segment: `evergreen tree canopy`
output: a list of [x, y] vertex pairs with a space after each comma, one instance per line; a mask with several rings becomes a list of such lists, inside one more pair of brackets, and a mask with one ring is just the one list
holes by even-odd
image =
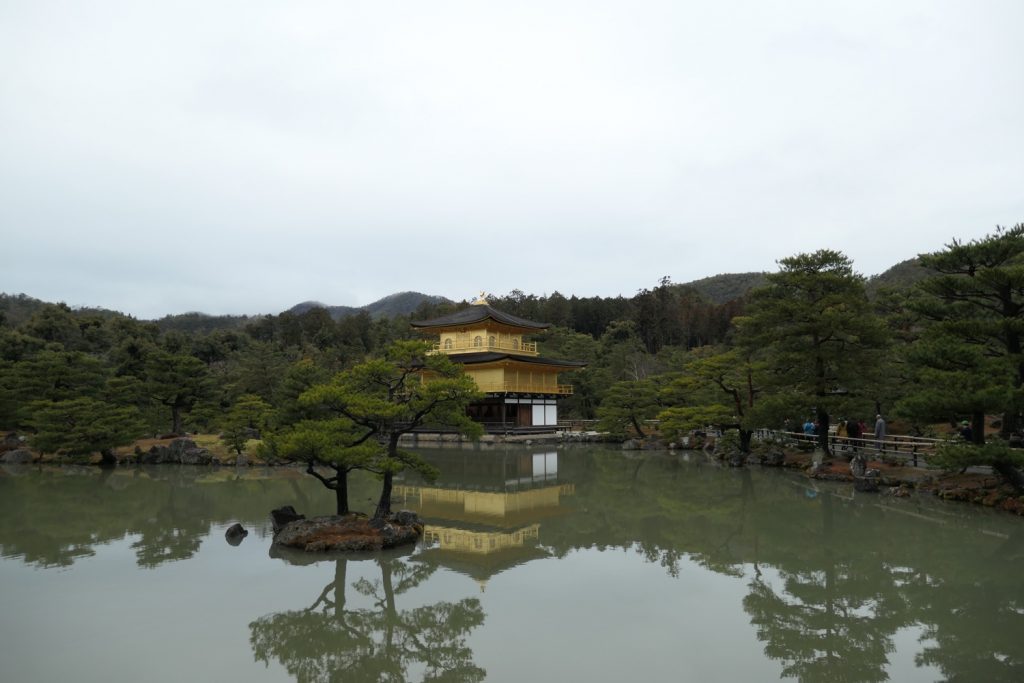
[[919, 256], [921, 264], [934, 273], [918, 285], [923, 295], [914, 300], [913, 307], [928, 323], [913, 357], [926, 389], [918, 398], [918, 409], [962, 411], [971, 414], [974, 448], [952, 448], [943, 458], [961, 465], [990, 464], [1015, 488], [1024, 492], [1024, 477], [1018, 467], [1023, 461], [1004, 444], [984, 448], [984, 415], [990, 410], [1002, 411], [1001, 437], [1008, 438], [1021, 430], [1021, 411], [1024, 406], [1024, 351], [1021, 346], [1024, 335], [1024, 223], [1009, 229], [997, 228], [996, 233], [968, 242], [952, 241], [944, 250]]
[[[325, 426], [341, 431], [335, 437], [347, 449], [359, 447], [358, 457], [361, 462], [367, 448], [372, 451], [372, 466], [361, 467], [381, 474], [384, 482], [375, 517], [383, 517], [389, 513], [393, 475], [407, 468], [414, 469], [429, 477], [436, 473], [417, 453], [398, 448], [399, 437], [418, 428], [449, 429], [474, 437], [480, 435], [481, 427], [466, 415], [466, 405], [478, 395], [475, 382], [444, 354], [431, 354], [429, 343], [417, 341], [400, 341], [391, 346], [383, 358], [368, 360], [340, 373], [330, 383], [313, 386], [300, 397], [300, 403], [310, 408], [327, 411], [343, 422], [324, 421]], [[349, 469], [349, 452], [344, 449], [324, 463], [333, 467], [338, 477]], [[346, 463], [338, 466], [332, 464], [340, 458]], [[332, 480], [321, 479], [330, 489]]]
[[[918, 285], [925, 296], [914, 301], [915, 309], [931, 323], [928, 336], [933, 344], [940, 339], [975, 348], [973, 369], [967, 366], [968, 373], [1004, 389], [1004, 396], [992, 395], [1003, 414], [1002, 434], [1007, 436], [1018, 429], [1024, 396], [1024, 354], [1021, 347], [1024, 334], [1024, 223], [1009, 229], [998, 229], [994, 234], [968, 242], [953, 241], [942, 251], [919, 256], [920, 262], [934, 274]], [[999, 359], [996, 369], [985, 359]], [[969, 352], [960, 351], [961, 357]]]
[[849, 258], [837, 251], [821, 250], [782, 259], [779, 272], [766, 275], [768, 284], [752, 293], [747, 316], [736, 320], [739, 333], [738, 344], [764, 361], [770, 369], [764, 376], [764, 391], [789, 405], [787, 412], [793, 414], [814, 410], [821, 425], [821, 448], [827, 451], [827, 432], [830, 414], [869, 386], [879, 367], [888, 336], [884, 327], [874, 314], [865, 293], [863, 277], [855, 273]]
[[34, 407], [33, 427], [37, 430], [31, 441], [33, 446], [44, 452], [75, 456], [83, 456], [99, 451], [106, 463], [116, 463], [112, 451], [115, 447], [128, 444], [142, 433], [144, 426], [137, 408], [114, 405], [97, 399], [81, 397], [75, 399], [41, 402]]

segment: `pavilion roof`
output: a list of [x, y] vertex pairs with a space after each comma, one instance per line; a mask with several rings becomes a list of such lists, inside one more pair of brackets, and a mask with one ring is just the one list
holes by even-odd
[[476, 304], [445, 316], [425, 321], [414, 321], [410, 323], [414, 328], [433, 328], [470, 325], [489, 319], [508, 326], [530, 329], [541, 330], [549, 328], [550, 324], [531, 321], [496, 309], [487, 304]]
[[440, 548], [429, 548], [418, 553], [413, 557], [414, 561], [434, 566], [442, 566], [475, 579], [485, 581], [504, 571], [536, 559], [543, 559], [551, 557], [551, 552], [535, 545], [508, 547], [486, 554], [472, 553]]
[[476, 352], [470, 351], [463, 353], [451, 353], [447, 356], [454, 362], [464, 364], [477, 364], [495, 362], [503, 360], [510, 360], [524, 363], [572, 368], [586, 367], [586, 362], [558, 359], [554, 359], [537, 356], [530, 356], [501, 352]]

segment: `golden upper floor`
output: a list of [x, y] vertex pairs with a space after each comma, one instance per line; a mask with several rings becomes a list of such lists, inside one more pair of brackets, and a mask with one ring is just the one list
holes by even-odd
[[513, 353], [519, 355], [534, 356], [538, 355], [536, 342], [523, 341], [523, 334], [515, 334], [484, 326], [479, 328], [447, 330], [441, 332], [439, 341], [434, 343], [434, 350], [445, 353], [455, 353], [501, 351]]

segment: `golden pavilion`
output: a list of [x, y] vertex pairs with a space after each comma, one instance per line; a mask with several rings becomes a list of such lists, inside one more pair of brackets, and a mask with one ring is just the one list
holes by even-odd
[[452, 361], [462, 364], [485, 397], [467, 408], [470, 416], [490, 431], [552, 431], [558, 421], [557, 398], [572, 394], [572, 386], [558, 383], [558, 373], [585, 367], [583, 362], [545, 358], [539, 355], [537, 344], [523, 337], [547, 329], [551, 325], [527, 320], [492, 308], [482, 294], [471, 306], [439, 318], [411, 323], [419, 332], [439, 337], [434, 346], [436, 352], [448, 354]]

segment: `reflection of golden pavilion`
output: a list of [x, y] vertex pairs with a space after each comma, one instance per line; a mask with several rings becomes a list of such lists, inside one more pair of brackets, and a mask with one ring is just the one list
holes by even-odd
[[441, 550], [466, 553], [483, 554], [498, 552], [511, 548], [523, 547], [525, 541], [538, 541], [540, 525], [536, 523], [515, 531], [503, 532], [494, 531], [486, 532], [439, 526], [426, 526], [424, 530], [424, 541], [431, 545], [438, 544]]
[[416, 511], [424, 522], [424, 543], [428, 548], [416, 556], [419, 560], [443, 565], [484, 582], [496, 573], [529, 560], [548, 556], [547, 551], [539, 547], [541, 523], [545, 520], [565, 513], [560, 506], [562, 497], [574, 493], [573, 485], [557, 482], [557, 452], [538, 454], [475, 455], [471, 460], [462, 459], [456, 454], [447, 454], [448, 464], [435, 462], [445, 474], [455, 475], [461, 467], [462, 471], [458, 483], [429, 485], [396, 485], [393, 494], [396, 502], [404, 508]]
[[493, 523], [517, 523], [558, 509], [562, 495], [573, 493], [572, 486], [555, 484], [521, 491], [498, 492], [476, 491], [418, 486], [394, 486], [394, 495], [401, 496], [406, 506], [414, 506], [423, 517], [433, 517], [470, 522], [486, 521]]

